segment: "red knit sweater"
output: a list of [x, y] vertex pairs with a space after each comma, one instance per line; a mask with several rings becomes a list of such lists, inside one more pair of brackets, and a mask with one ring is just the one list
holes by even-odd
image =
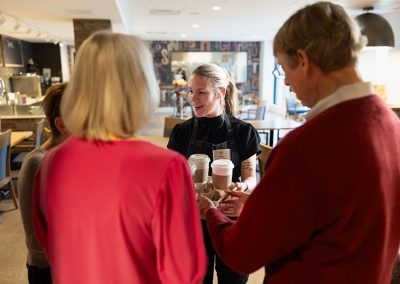
[[247, 202], [236, 224], [214, 209], [207, 211], [207, 222], [214, 246], [225, 262], [238, 272], [250, 273], [265, 265], [267, 283], [350, 283], [389, 283], [393, 264], [399, 247], [400, 232], [400, 121], [378, 96], [369, 96], [341, 103], [327, 110], [287, 135], [273, 150], [266, 165], [265, 176]]

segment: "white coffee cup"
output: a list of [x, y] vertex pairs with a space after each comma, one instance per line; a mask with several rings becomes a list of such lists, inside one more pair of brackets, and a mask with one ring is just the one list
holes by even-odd
[[210, 158], [207, 155], [203, 154], [194, 154], [189, 157], [189, 163], [195, 164], [196, 168], [193, 178], [195, 185], [203, 185], [207, 183], [207, 179], [208, 175]]
[[231, 160], [225, 159], [219, 159], [214, 161], [213, 161], [211, 165], [212, 169], [212, 178], [214, 190], [215, 189], [229, 190], [232, 182], [232, 173], [234, 166], [234, 165]]

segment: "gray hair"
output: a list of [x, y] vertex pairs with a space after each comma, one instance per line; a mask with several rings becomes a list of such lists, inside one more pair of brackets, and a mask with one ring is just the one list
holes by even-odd
[[348, 16], [343, 7], [329, 2], [319, 2], [307, 6], [299, 10], [289, 18], [279, 30], [274, 39], [273, 46], [273, 50], [275, 58], [279, 52], [287, 57], [289, 66], [294, 68], [297, 64], [297, 59], [296, 55], [298, 50], [304, 50], [307, 55], [322, 71], [327, 72], [337, 70], [349, 65], [356, 63], [358, 54], [366, 42], [366, 38], [361, 35], [359, 25]]

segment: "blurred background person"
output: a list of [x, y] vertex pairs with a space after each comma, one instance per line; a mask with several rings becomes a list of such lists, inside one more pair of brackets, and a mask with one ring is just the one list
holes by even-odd
[[29, 73], [39, 74], [40, 73], [39, 68], [37, 64], [33, 59], [34, 58], [29, 58], [26, 64], [26, 72]]
[[215, 209], [211, 201], [201, 196], [199, 201], [202, 214], [206, 216], [209, 231], [215, 248], [223, 260], [234, 269], [242, 273], [250, 273], [265, 265], [267, 283], [389, 283], [400, 242], [400, 226], [398, 215], [400, 207], [400, 120], [375, 92], [371, 84], [363, 82], [356, 69], [357, 57], [366, 40], [361, 34], [358, 27], [341, 6], [327, 2], [317, 2], [298, 11], [289, 18], [279, 30], [274, 39], [274, 55], [286, 74], [285, 83], [292, 88], [304, 105], [311, 107], [306, 123], [287, 134], [272, 151], [267, 162], [263, 179], [247, 200], [241, 214], [235, 223]]
[[60, 107], [61, 99], [67, 85], [66, 83], [61, 83], [53, 86], [48, 89], [44, 99], [42, 102], [42, 106], [52, 133], [50, 138], [39, 148], [35, 149], [27, 154], [22, 164], [18, 179], [19, 201], [22, 220], [25, 233], [25, 237], [27, 248], [27, 258], [28, 280], [30, 284], [42, 284], [51, 283], [51, 274], [49, 264], [46, 256], [42, 248], [39, 244], [34, 233], [32, 218], [32, 201], [34, 178], [36, 172], [41, 162], [47, 151], [58, 145], [68, 137], [68, 133], [63, 123], [60, 113]]
[[[256, 156], [260, 151], [259, 145], [260, 141], [259, 135], [252, 125], [234, 117], [236, 102], [236, 89], [227, 72], [222, 68], [214, 64], [204, 64], [197, 67], [190, 76], [188, 85], [190, 102], [194, 111], [194, 117], [174, 127], [169, 138], [168, 148], [175, 150], [188, 158], [193, 154], [206, 154], [212, 160], [214, 150], [226, 150], [223, 158], [232, 160], [234, 166], [232, 180], [235, 184], [235, 190], [244, 191], [252, 191], [256, 185]], [[236, 273], [224, 264], [216, 254], [212, 245], [205, 222], [203, 222], [203, 230], [208, 258], [208, 270], [204, 283], [212, 284], [213, 280], [214, 262], [219, 283], [246, 283], [249, 276]], [[238, 216], [241, 207], [236, 207], [236, 212], [229, 211], [229, 216]], [[211, 166], [209, 174], [211, 176]]]
[[201, 283], [205, 273], [206, 260], [199, 219], [199, 215], [187, 162], [181, 155], [137, 138], [136, 134], [146, 123], [158, 104], [159, 90], [154, 73], [151, 55], [145, 43], [136, 37], [102, 31], [93, 34], [80, 46], [70, 81], [62, 100], [61, 111], [65, 126], [72, 135], [64, 143], [46, 155], [35, 178], [33, 209], [33, 218], [38, 239], [45, 250], [51, 266], [53, 282], [58, 283]]

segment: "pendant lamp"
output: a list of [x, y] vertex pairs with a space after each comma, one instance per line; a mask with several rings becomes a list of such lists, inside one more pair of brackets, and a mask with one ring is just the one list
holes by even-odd
[[389, 23], [385, 18], [380, 15], [373, 13], [368, 12], [374, 9], [371, 7], [367, 7], [362, 9], [367, 12], [356, 17], [355, 19], [359, 24], [361, 28], [362, 34], [366, 36], [368, 40], [367, 46], [375, 46], [375, 47], [379, 46], [394, 47], [394, 34], [392, 28]]

